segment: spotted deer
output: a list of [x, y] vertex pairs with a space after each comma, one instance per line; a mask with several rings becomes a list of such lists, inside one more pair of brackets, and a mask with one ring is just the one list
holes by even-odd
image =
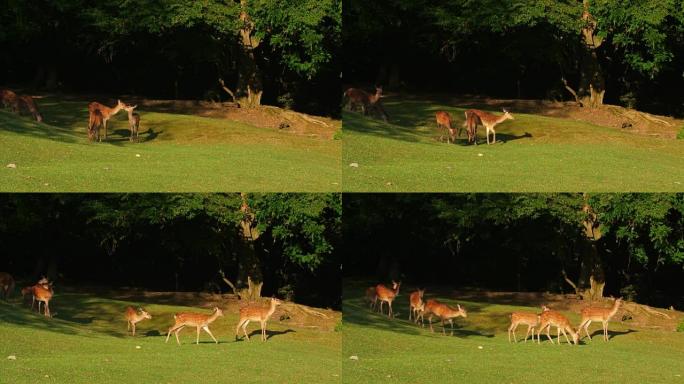
[[455, 309], [434, 299], [431, 299], [426, 302], [424, 309], [424, 313], [429, 315], [428, 322], [430, 326], [430, 330], [434, 332], [432, 321], [433, 316], [439, 317], [442, 324], [443, 333], [446, 335], [445, 328], [445, 320], [450, 323], [452, 334], [453, 332], [453, 319], [457, 317], [462, 317], [467, 318], [467, 311], [458, 304], [456, 309]]
[[125, 311], [125, 317], [127, 321], [127, 330], [132, 330], [132, 336], [135, 336], [136, 328], [136, 324], [141, 321], [145, 319], [150, 319], [153, 317], [149, 313], [142, 308], [135, 309], [129, 306]]
[[611, 308], [589, 307], [582, 309], [581, 314], [581, 321], [577, 332], [581, 334], [581, 330], [584, 329], [585, 333], [591, 341], [592, 337], [588, 332], [588, 328], [592, 321], [596, 321], [602, 323], [604, 341], [609, 341], [608, 332], [608, 323], [612, 317], [614, 317], [618, 310], [622, 302], [622, 298], [617, 298]]
[[510, 112], [503, 108], [504, 115], [498, 116], [479, 110], [474, 109], [466, 111], [466, 125], [468, 125], [468, 116], [470, 111], [470, 115], [474, 115], [478, 117], [480, 121], [478, 121], [471, 117], [471, 119], [474, 125], [473, 132], [476, 133], [477, 122], [481, 123], [486, 129], [486, 134], [487, 144], [490, 144], [489, 136], [491, 131], [493, 138], [492, 144], [496, 142], [496, 137], [495, 126], [509, 119], [514, 120], [513, 116]]
[[[514, 312], [510, 314], [511, 324], [508, 329], [508, 334], [509, 344], [511, 341], [511, 333], [513, 336], [513, 341], [517, 343], [515, 331], [520, 324], [528, 326], [526, 334], [524, 341], [526, 342], [531, 331], [532, 337], [532, 342], [534, 342], [535, 332], [535, 328], [539, 326], [541, 314], [532, 313], [528, 312]], [[546, 306], [542, 306], [542, 313], [549, 310]]]
[[380, 113], [382, 118], [386, 123], [388, 120], [388, 116], [380, 101], [383, 90], [382, 86], [375, 86], [376, 92], [372, 95], [363, 90], [356, 88], [350, 88], [345, 91], [343, 95], [343, 100], [347, 100], [345, 104], [349, 104], [349, 109], [353, 111], [356, 106], [360, 106], [364, 115], [367, 115], [371, 109], [375, 110]]
[[437, 111], [435, 114], [436, 124], [437, 122], [437, 127], [440, 132], [440, 141], [442, 141], [444, 136], [443, 134], [446, 130], [447, 136], [447, 143], [455, 142], [455, 139], [460, 136], [461, 128], [457, 132], [455, 128], [452, 127], [452, 121], [451, 117], [449, 113], [445, 111]]
[[540, 335], [543, 330], [546, 330], [547, 337], [554, 344], [553, 340], [550, 335], [550, 330], [551, 326], [555, 326], [557, 329], [557, 335], [558, 345], [560, 345], [560, 334], [562, 332], [568, 344], [572, 343], [568, 338], [567, 333], [571, 334], [573, 344], [578, 344], [579, 340], [579, 333], [574, 331], [567, 317], [556, 311], [552, 310], [546, 310], [540, 316], [540, 323], [537, 335], [537, 340], [540, 345]]
[[27, 109], [34, 119], [38, 122], [42, 122], [43, 118], [32, 96], [24, 95], [20, 95], [22, 96], [18, 96], [20, 105]]
[[383, 285], [379, 283], [376, 287], [376, 291], [377, 297], [380, 302], [380, 313], [383, 313], [382, 309], [383, 303], [387, 302], [389, 309], [388, 315], [391, 319], [393, 316], [392, 303], [398, 294], [400, 288], [401, 282], [392, 281], [392, 290]]
[[275, 298], [271, 298], [270, 307], [264, 307], [257, 305], [250, 304], [240, 309], [239, 314], [239, 320], [236, 328], [235, 339], [238, 340], [239, 329], [242, 327], [244, 335], [249, 342], [249, 336], [246, 331], [246, 327], [250, 321], [259, 321], [261, 328], [261, 341], [267, 341], [266, 330], [266, 323], [276, 310], [276, 307], [282, 303], [281, 301]]
[[169, 328], [166, 340], [167, 343], [171, 332], [174, 332], [178, 345], [181, 345], [178, 336], [179, 332], [186, 326], [195, 327], [197, 333], [196, 344], [199, 344], [200, 329], [201, 329], [208, 333], [218, 345], [218, 342], [209, 329], [209, 325], [217, 319], [218, 317], [223, 316], [222, 310], [215, 306], [211, 315], [196, 313], [178, 313], [174, 315], [175, 324]]

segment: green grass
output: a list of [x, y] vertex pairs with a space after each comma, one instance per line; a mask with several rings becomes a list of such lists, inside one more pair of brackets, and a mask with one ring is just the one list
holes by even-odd
[[[40, 107], [46, 124], [37, 124], [26, 117], [20, 118], [8, 111], [0, 110], [0, 192], [25, 191], [145, 192], [184, 191], [294, 191], [304, 192], [340, 190], [341, 178], [340, 161], [341, 141], [307, 137], [264, 128], [259, 128], [233, 121], [185, 115], [141, 111], [140, 143], [130, 143], [126, 112], [121, 112], [110, 121], [108, 142], [92, 143], [87, 140], [86, 130], [88, 115], [86, 102], [59, 101], [53, 98], [41, 99]], [[5, 167], [10, 163], [15, 164], [15, 169]]]
[[[176, 306], [147, 304], [145, 308], [154, 318], [139, 323], [136, 338], [126, 335], [126, 323], [122, 314], [126, 306], [139, 304], [80, 294], [57, 294], [50, 305], [55, 318], [47, 319], [32, 312], [16, 303], [11, 305], [0, 301], [0, 383], [219, 383], [339, 383], [341, 364], [339, 358], [341, 335], [336, 332], [326, 332], [292, 326], [275, 318], [268, 323], [270, 339], [265, 343], [260, 341], [258, 326], [252, 323], [247, 327], [253, 340], [234, 342], [234, 331], [238, 314], [226, 312], [211, 325], [210, 329], [220, 343], [216, 345], [206, 333], [202, 332], [199, 345], [195, 344], [195, 331], [190, 329], [181, 330], [181, 346], [177, 345], [173, 336], [165, 343], [166, 330], [173, 322], [173, 313], [180, 311], [210, 312], [209, 310]], [[11, 355], [17, 356], [14, 361], [6, 359]]]
[[[408, 322], [408, 292], [401, 293], [393, 306], [398, 317], [391, 321], [376, 313], [371, 313], [363, 299], [363, 288], [344, 285], [344, 332], [342, 372], [345, 383], [557, 383], [676, 383], [684, 381], [684, 334], [635, 328], [618, 322], [610, 322], [611, 341], [601, 341], [600, 325], [592, 324], [590, 329], [595, 341], [584, 340], [577, 346], [551, 344], [543, 336], [541, 345], [530, 343], [509, 344], [507, 336], [508, 314], [514, 310], [538, 312], [537, 308], [479, 302], [457, 301], [469, 311], [466, 319], [458, 318], [455, 333], [444, 337], [439, 326], [435, 325], [435, 333]], [[579, 314], [566, 313], [575, 326], [579, 321]], [[516, 332], [519, 338], [524, 338], [526, 327], [521, 325]], [[443, 301], [455, 305], [456, 301], [439, 298]], [[358, 356], [358, 361], [351, 360], [349, 356]], [[426, 299], [433, 297], [427, 292]]]
[[389, 98], [384, 104], [391, 118], [391, 125], [350, 112], [343, 115], [343, 183], [345, 191], [412, 191], [548, 192], [555, 191], [684, 191], [684, 146], [680, 140], [666, 140], [562, 118], [548, 117], [512, 112], [515, 118], [497, 126], [497, 143], [489, 146], [484, 143], [484, 129], [478, 129], [480, 146], [465, 145], [465, 132], [455, 145], [436, 141], [438, 135], [433, 113], [438, 110], [448, 110], [458, 125], [462, 125], [464, 109], [428, 100], [400, 100]]

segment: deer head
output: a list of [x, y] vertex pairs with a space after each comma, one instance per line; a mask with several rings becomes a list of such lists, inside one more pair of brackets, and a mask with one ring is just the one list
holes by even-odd
[[457, 308], [459, 313], [462, 317], [467, 318], [467, 311], [458, 304], [457, 303]]
[[514, 120], [514, 119], [513, 115], [505, 108], [501, 110], [504, 112], [504, 117], [508, 119]]
[[151, 319], [152, 317], [149, 313], [142, 308], [139, 307], [138, 310], [139, 314], [144, 318], [147, 319]]

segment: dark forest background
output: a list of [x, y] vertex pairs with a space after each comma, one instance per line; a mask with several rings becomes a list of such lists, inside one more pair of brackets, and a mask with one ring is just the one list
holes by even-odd
[[13, 87], [26, 87], [39, 91], [112, 95], [131, 94], [152, 98], [232, 100], [219, 84], [218, 79], [223, 79], [242, 106], [255, 106], [261, 103], [283, 106], [310, 113], [339, 116], [340, 91], [341, 0], [237, 0], [233, 1], [141, 0], [104, 1], [100, 0], [0, 0], [0, 84]]
[[663, 307], [684, 308], [684, 194], [578, 194], [344, 194], [344, 275], [381, 282], [400, 280], [415, 286], [440, 285], [510, 291], [542, 291], [575, 293], [584, 298], [613, 295]]
[[345, 0], [343, 10], [344, 80], [346, 84], [382, 84], [390, 90], [459, 94], [476, 94], [500, 98], [575, 100], [565, 86], [563, 79], [584, 106], [596, 106], [605, 102], [661, 114], [684, 116], [684, 25], [684, 2], [677, 0], [439, 0], [381, 0], [375, 1]]
[[31, 283], [44, 274], [61, 286], [94, 285], [116, 287], [133, 287], [151, 290], [182, 291], [231, 292], [229, 286], [223, 282], [219, 270], [238, 288], [246, 287], [248, 275], [256, 282], [263, 282], [262, 296], [274, 295], [311, 305], [339, 308], [341, 289], [339, 246], [341, 239], [341, 196], [337, 194], [89, 194], [0, 194], [0, 271], [10, 272], [16, 279]]

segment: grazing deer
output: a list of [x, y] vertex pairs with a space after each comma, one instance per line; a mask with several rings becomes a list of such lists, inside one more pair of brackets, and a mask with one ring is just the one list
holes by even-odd
[[140, 121], [140, 114], [132, 112], [138, 106], [136, 105], [134, 106], [127, 106], [123, 108], [127, 111], [131, 135], [129, 140], [133, 142], [134, 135], [137, 141], [138, 138], [138, 132]]
[[365, 297], [369, 304], [371, 310], [374, 311], [376, 306], [377, 306], [377, 298], [376, 287], [372, 286], [374, 287], [368, 287], [366, 290], [366, 295]]
[[135, 336], [136, 328], [136, 324], [141, 321], [145, 319], [150, 319], [153, 317], [149, 313], [142, 308], [135, 309], [130, 306], [126, 308], [125, 317], [127, 321], [127, 330], [132, 330], [132, 336]]
[[38, 313], [40, 313], [40, 309], [41, 303], [45, 303], [44, 312], [45, 317], [51, 317], [50, 312], [49, 306], [49, 302], [53, 295], [53, 290], [51, 285], [46, 286], [38, 284], [33, 287], [33, 294], [34, 298], [38, 303]]
[[547, 337], [552, 343], [554, 343], [550, 335], [550, 330], [551, 326], [555, 326], [557, 329], [557, 336], [558, 344], [561, 345], [560, 336], [561, 331], [565, 337], [568, 344], [570, 344], [570, 340], [568, 339], [566, 331], [570, 333], [574, 344], [578, 344], [579, 340], [579, 333], [574, 331], [567, 317], [556, 311], [552, 310], [548, 310], [541, 313], [540, 318], [540, 324], [537, 336], [538, 343], [540, 344], [540, 335], [543, 330], [546, 330]]
[[458, 133], [455, 128], [452, 128], [452, 121], [451, 117], [449, 113], [444, 111], [437, 111], [435, 115], [438, 130], [440, 131], [440, 141], [442, 141], [443, 137], [442, 133], [446, 130], [448, 134], [447, 141], [448, 143], [455, 142], [456, 137], [460, 136], [461, 130], [459, 127]]
[[8, 89], [2, 89], [0, 92], [0, 102], [2, 102], [3, 107], [7, 108], [11, 108], [13, 112], [18, 113], [19, 111], [19, 99], [16, 93]]
[[384, 121], [388, 122], [388, 116], [380, 102], [383, 90], [382, 86], [375, 86], [376, 93], [372, 95], [369, 94], [365, 91], [355, 88], [350, 88], [345, 91], [343, 95], [343, 100], [348, 99], [345, 104], [349, 104], [349, 109], [353, 111], [357, 105], [360, 105], [364, 115], [368, 115], [369, 109], [374, 109], [380, 113]]
[[588, 328], [592, 321], [602, 322], [604, 341], [609, 341], [608, 332], [608, 323], [612, 317], [616, 314], [622, 302], [622, 298], [615, 299], [614, 305], [610, 308], [588, 307], [581, 310], [581, 321], [577, 332], [581, 334], [581, 330], [584, 329], [586, 334], [591, 341], [592, 338], [588, 332]]
[[455, 309], [434, 299], [429, 299], [424, 307], [424, 313], [429, 314], [428, 321], [432, 332], [434, 332], [432, 321], [433, 316], [439, 317], [441, 321], [443, 329], [443, 333], [446, 335], [445, 328], [445, 320], [450, 323], [452, 334], [453, 332], [453, 318], [460, 317], [467, 318], [467, 311], [458, 304], [456, 309]]
[[181, 345], [177, 334], [186, 326], [196, 327], [197, 331], [197, 335], [196, 344], [199, 344], [200, 329], [202, 329], [210, 335], [217, 345], [218, 342], [210, 331], [208, 326], [220, 316], [224, 316], [222, 310], [215, 306], [212, 315], [193, 313], [178, 313], [174, 315], [175, 324], [169, 328], [166, 340], [167, 343], [171, 332], [174, 332], [178, 345]]
[[266, 332], [266, 323], [276, 310], [276, 307], [282, 303], [281, 301], [275, 298], [271, 298], [270, 306], [266, 308], [259, 305], [248, 305], [240, 309], [239, 314], [239, 320], [236, 328], [235, 339], [238, 340], [239, 329], [242, 327], [244, 334], [248, 341], [250, 340], [246, 330], [246, 328], [250, 321], [259, 321], [261, 328], [261, 337], [262, 341], [267, 341]]
[[419, 289], [411, 293], [409, 297], [410, 310], [409, 313], [409, 319], [410, 321], [413, 315], [413, 320], [417, 323], [419, 316], [421, 319], [421, 325], [423, 325], [422, 316], [423, 318], [424, 304], [423, 300], [425, 289]]
[[[111, 108], [97, 102], [91, 102], [88, 106], [89, 115], [89, 119], [88, 132], [94, 131], [95, 127], [94, 124], [96, 111], [99, 111], [101, 115], [102, 124], [100, 124], [104, 126], [104, 139], [107, 140], [107, 124], [108, 120], [116, 114], [122, 109], [126, 106], [121, 100], [117, 100], [117, 104], [115, 107]], [[101, 141], [100, 134], [99, 125], [97, 128], [97, 137], [98, 141]]]
[[[513, 335], [513, 340], [517, 343], [515, 331], [520, 324], [527, 325], [528, 327], [524, 342], [526, 342], [531, 331], [532, 337], [532, 342], [534, 342], [535, 328], [539, 325], [540, 321], [541, 314], [530, 313], [528, 312], [514, 312], [510, 314], [511, 324], [508, 329], [508, 334], [509, 344], [511, 341], [511, 332]], [[542, 306], [542, 313], [549, 310], [546, 306]]]
[[12, 276], [8, 273], [4, 272], [0, 272], [0, 292], [2, 292], [4, 300], [8, 300], [9, 296], [14, 291], [15, 281]]
[[465, 117], [465, 121], [462, 128], [466, 128], [466, 132], [468, 137], [468, 143], [477, 145], [477, 126], [482, 124], [479, 117], [474, 113], [477, 110], [471, 109], [464, 111]]
[[103, 124], [103, 118], [102, 114], [99, 110], [95, 110], [91, 115], [90, 119], [90, 123], [88, 129], [88, 137], [90, 141], [94, 141], [95, 139], [99, 140], [99, 131]]
[[[487, 144], [490, 144], [489, 138], [491, 130], [493, 136], [493, 140], [492, 144], [496, 142], [496, 137], [495, 126], [509, 119], [514, 120], [513, 116], [510, 112], [505, 109], [503, 109], [504, 114], [501, 116], [497, 116], [483, 111], [477, 110], [470, 110], [466, 111], [466, 124], [468, 124], [468, 111], [475, 115], [479, 118], [479, 122], [486, 128]], [[476, 133], [476, 129], [477, 125], [474, 119], [472, 120], [475, 124], [474, 133]]]
[[382, 307], [384, 302], [388, 302], [389, 310], [388, 315], [391, 319], [393, 317], [392, 302], [396, 297], [398, 295], [401, 282], [392, 281], [392, 290], [383, 285], [379, 283], [376, 287], [376, 292], [378, 300], [380, 300], [380, 313], [383, 314]]
[[18, 97], [20, 102], [31, 114], [34, 119], [38, 122], [42, 122], [43, 118], [38, 109], [33, 97], [26, 95], [22, 95]]

